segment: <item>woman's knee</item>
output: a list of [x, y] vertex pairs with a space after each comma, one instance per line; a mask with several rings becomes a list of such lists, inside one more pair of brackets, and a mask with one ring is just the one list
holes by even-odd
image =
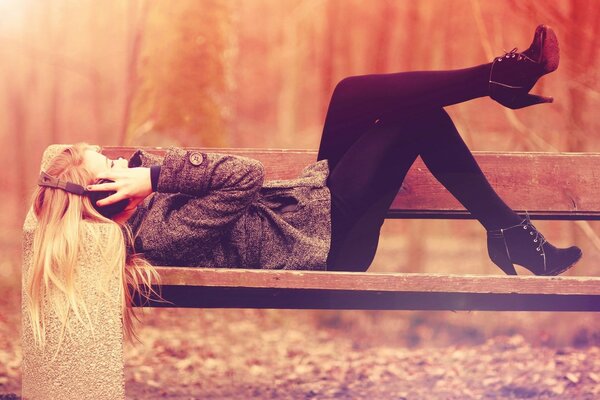
[[347, 90], [354, 87], [361, 81], [361, 77], [359, 76], [348, 76], [343, 78], [335, 85], [334, 92], [336, 91]]
[[355, 81], [354, 77], [346, 77], [339, 81], [335, 86], [331, 97], [331, 101], [333, 102], [348, 98], [349, 98]]

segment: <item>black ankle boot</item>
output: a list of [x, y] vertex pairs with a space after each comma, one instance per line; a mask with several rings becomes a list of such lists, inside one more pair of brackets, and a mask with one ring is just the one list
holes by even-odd
[[576, 246], [560, 249], [547, 242], [543, 235], [532, 225], [528, 215], [520, 224], [497, 230], [488, 231], [488, 253], [492, 261], [508, 275], [517, 275], [513, 263], [521, 265], [536, 275], [558, 275], [573, 266], [582, 257], [582, 251]]
[[560, 57], [557, 37], [553, 30], [545, 25], [540, 25], [536, 29], [533, 40], [529, 48], [521, 53], [517, 53], [517, 47], [505, 54], [494, 59], [490, 72], [489, 85], [489, 93], [490, 97], [508, 108], [517, 109], [540, 103], [550, 103], [554, 100], [550, 97], [531, 94], [529, 92], [540, 77], [557, 69]]

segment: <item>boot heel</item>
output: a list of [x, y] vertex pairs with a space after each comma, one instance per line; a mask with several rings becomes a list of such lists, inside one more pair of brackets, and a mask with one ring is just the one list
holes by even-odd
[[510, 259], [504, 237], [502, 232], [492, 232], [488, 231], [488, 237], [487, 241], [488, 247], [488, 254], [491, 260], [495, 264], [504, 272], [508, 275], [517, 275], [516, 271], [513, 264]]
[[553, 103], [554, 98], [524, 92], [523, 88], [506, 86], [496, 82], [490, 81], [491, 96], [495, 100], [506, 107], [514, 110], [538, 104], [547, 103]]
[[525, 94], [527, 95], [515, 97], [508, 107], [512, 109], [518, 109], [526, 107], [533, 105], [545, 103], [551, 103], [555, 100], [551, 97], [547, 97], [533, 94]]

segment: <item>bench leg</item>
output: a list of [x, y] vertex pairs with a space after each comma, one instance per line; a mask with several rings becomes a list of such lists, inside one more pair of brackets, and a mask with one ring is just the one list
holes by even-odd
[[61, 321], [49, 310], [46, 320], [47, 347], [43, 350], [38, 349], [34, 342], [28, 315], [27, 296], [25, 284], [31, 262], [34, 225], [30, 214], [25, 222], [23, 248], [22, 343], [23, 353], [22, 376], [22, 389], [23, 399], [124, 399], [123, 335], [121, 317], [121, 307], [118, 295], [118, 277], [111, 278], [107, 293], [99, 293], [98, 286], [100, 269], [105, 267], [97, 250], [92, 249], [79, 264], [78, 269], [80, 273], [77, 283], [89, 308], [91, 319], [93, 323], [93, 332], [86, 328], [75, 318], [71, 318], [72, 330], [66, 333], [56, 357], [54, 357], [61, 334]]

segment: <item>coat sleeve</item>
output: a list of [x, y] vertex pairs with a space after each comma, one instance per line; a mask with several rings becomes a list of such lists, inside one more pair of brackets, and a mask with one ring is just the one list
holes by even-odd
[[264, 180], [264, 169], [262, 164], [256, 160], [240, 156], [226, 155], [173, 148], [168, 151], [162, 163], [156, 190], [160, 193], [179, 193], [187, 196], [176, 196], [172, 198], [175, 203], [169, 205], [165, 221], [169, 226], [178, 227], [178, 231], [183, 234], [188, 230], [192, 230], [197, 235], [202, 231], [210, 237], [239, 218], [258, 196]]

